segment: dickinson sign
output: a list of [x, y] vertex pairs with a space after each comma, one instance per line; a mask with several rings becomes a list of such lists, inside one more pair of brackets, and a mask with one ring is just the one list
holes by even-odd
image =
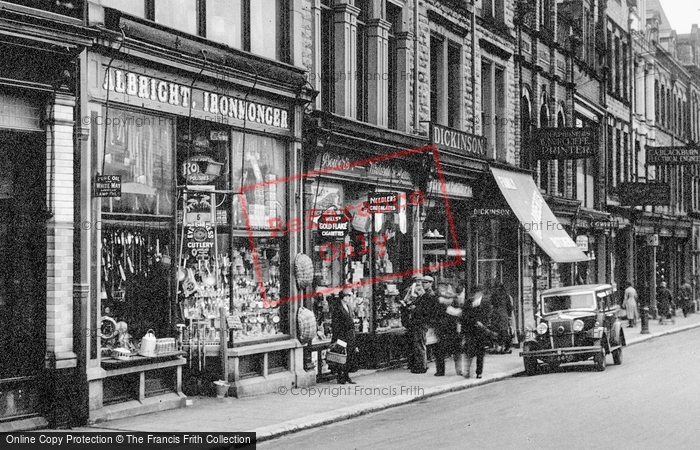
[[576, 159], [594, 157], [596, 153], [597, 143], [595, 128], [541, 128], [534, 131], [532, 146], [533, 151], [537, 159], [544, 160]]
[[618, 193], [621, 205], [638, 206], [664, 206], [670, 204], [670, 185], [666, 183], [639, 183], [629, 182], [627, 183], [621, 183], [618, 187]]
[[440, 151], [447, 150], [462, 154], [474, 156], [481, 158], [486, 158], [487, 146], [486, 138], [482, 136], [477, 136], [436, 124], [430, 122], [430, 140], [439, 147]]
[[681, 165], [700, 164], [700, 147], [648, 147], [646, 149], [646, 160], [648, 165]]

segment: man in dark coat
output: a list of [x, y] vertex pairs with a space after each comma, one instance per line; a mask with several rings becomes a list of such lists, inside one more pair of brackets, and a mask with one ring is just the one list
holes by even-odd
[[410, 351], [408, 364], [409, 370], [413, 373], [425, 373], [427, 370], [427, 355], [426, 340], [427, 322], [429, 315], [429, 303], [425, 296], [425, 291], [423, 287], [423, 275], [416, 275], [404, 298], [401, 303], [402, 323], [406, 330], [406, 334]]
[[457, 326], [458, 322], [457, 317], [448, 313], [448, 307], [453, 306], [453, 302], [457, 296], [455, 293], [444, 291], [436, 295], [432, 290], [433, 278], [428, 276], [423, 279], [424, 288], [426, 289], [426, 297], [429, 302], [430, 316], [429, 323], [434, 328], [437, 340], [433, 347], [436, 365], [436, 371], [435, 376], [445, 376], [445, 358], [449, 356], [454, 356], [457, 374], [461, 376], [460, 357], [461, 352], [460, 345], [460, 341], [457, 330]]
[[346, 343], [346, 364], [336, 364], [337, 379], [338, 384], [356, 384], [350, 379], [349, 372], [349, 368], [355, 364], [356, 352], [356, 346], [353, 308], [350, 302], [353, 290], [345, 288], [340, 294], [339, 301], [335, 303], [331, 317], [332, 337], [331, 344], [335, 343], [340, 340]]
[[481, 378], [483, 371], [485, 348], [489, 343], [491, 339], [498, 339], [498, 334], [489, 329], [486, 325], [490, 316], [490, 305], [485, 297], [482, 289], [475, 286], [472, 290], [472, 297], [466, 301], [461, 315], [462, 319], [461, 324], [464, 337], [466, 358], [465, 378], [470, 378], [471, 366], [474, 356], [477, 360], [476, 373], [476, 378]]
[[662, 281], [660, 284], [657, 295], [657, 307], [659, 315], [659, 323], [664, 325], [664, 319], [672, 320], [672, 307], [673, 301], [671, 291], [669, 290], [665, 281]]
[[679, 289], [678, 293], [680, 306], [682, 310], [684, 317], [687, 317], [688, 313], [691, 313], [693, 301], [692, 296], [692, 288], [690, 284], [687, 279], [686, 279]]

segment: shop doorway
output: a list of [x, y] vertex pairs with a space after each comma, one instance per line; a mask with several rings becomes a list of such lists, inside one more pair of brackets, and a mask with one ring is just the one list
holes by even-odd
[[0, 132], [0, 421], [39, 413], [41, 385], [40, 375], [44, 364], [46, 332], [46, 251], [46, 139], [43, 133]]

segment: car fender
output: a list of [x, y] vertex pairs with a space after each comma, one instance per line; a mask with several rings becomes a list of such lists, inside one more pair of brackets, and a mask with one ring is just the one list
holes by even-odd
[[621, 345], [621, 338], [622, 322], [618, 320], [614, 324], [611, 331], [612, 333], [612, 345], [617, 346]]

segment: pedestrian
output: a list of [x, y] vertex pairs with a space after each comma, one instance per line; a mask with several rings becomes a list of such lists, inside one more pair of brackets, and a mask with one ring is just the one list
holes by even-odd
[[427, 360], [426, 335], [427, 329], [427, 302], [425, 302], [425, 292], [422, 281], [424, 277], [419, 274], [414, 276], [412, 285], [408, 289], [401, 303], [401, 307], [402, 323], [406, 329], [407, 343], [410, 350], [408, 365], [409, 370], [413, 373], [424, 373], [428, 371]]
[[671, 320], [672, 318], [672, 309], [673, 300], [671, 292], [668, 288], [666, 282], [662, 281], [659, 286], [657, 293], [657, 307], [659, 315], [659, 324], [664, 324], [665, 323], [664, 319]]
[[692, 309], [692, 288], [688, 280], [685, 278], [684, 282], [679, 289], [679, 296], [678, 294], [680, 305], [685, 318]]
[[[436, 366], [436, 371], [435, 376], [445, 376], [445, 358], [449, 356], [453, 356], [455, 363], [455, 369], [458, 375], [461, 375], [461, 359], [460, 338], [457, 331], [457, 327], [458, 321], [454, 314], [450, 313], [450, 307], [454, 308], [458, 296], [448, 285], [444, 285], [438, 291], [437, 295], [426, 295], [430, 302], [430, 324], [435, 330], [437, 342], [434, 346], [434, 351]], [[432, 277], [424, 277], [424, 283], [427, 293], [432, 290], [425, 280]]]
[[511, 298], [508, 294], [503, 283], [495, 282], [491, 302], [492, 309], [490, 327], [493, 331], [497, 333], [498, 337], [495, 342], [494, 353], [499, 354], [509, 354], [513, 351], [510, 349], [512, 338], [510, 331], [510, 319], [513, 309]]
[[624, 297], [623, 301], [622, 306], [626, 311], [628, 323], [628, 328], [632, 328], [636, 326], [636, 320], [639, 315], [637, 304], [638, 295], [636, 290], [633, 286], [631, 281], [625, 282], [626, 288], [624, 292]]
[[463, 335], [464, 345], [464, 350], [466, 357], [466, 366], [463, 375], [466, 379], [471, 377], [471, 367], [473, 359], [476, 358], [476, 378], [482, 378], [485, 352], [485, 348], [489, 343], [491, 339], [496, 339], [499, 335], [488, 328], [486, 324], [488, 320], [490, 312], [490, 307], [482, 289], [478, 286], [471, 289], [472, 297], [466, 301], [461, 314], [461, 327]]
[[331, 324], [332, 330], [332, 344], [342, 340], [346, 345], [346, 364], [335, 364], [338, 384], [356, 384], [349, 376], [350, 367], [354, 365], [357, 354], [357, 350], [355, 337], [354, 314], [352, 300], [352, 289], [346, 288], [341, 291], [338, 301], [335, 304], [332, 310]]

